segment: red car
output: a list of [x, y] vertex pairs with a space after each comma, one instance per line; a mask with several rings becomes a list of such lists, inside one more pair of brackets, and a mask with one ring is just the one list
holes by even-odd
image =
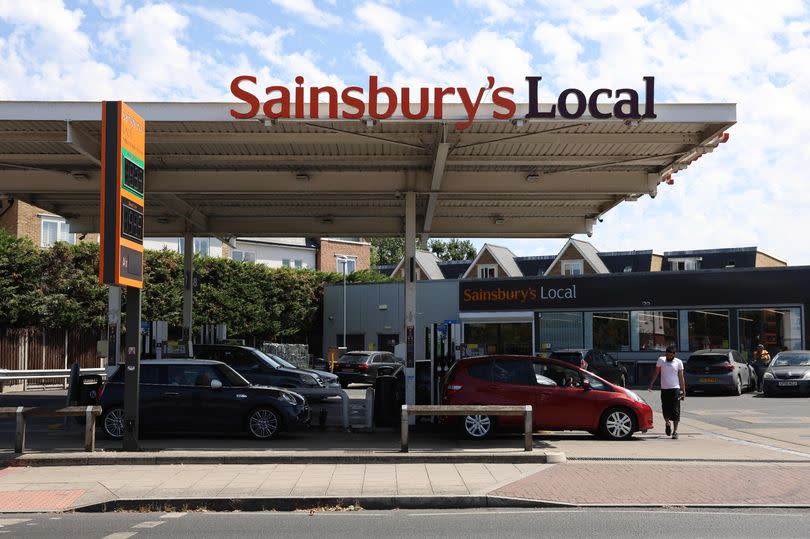
[[[634, 392], [610, 383], [595, 375], [567, 362], [526, 356], [484, 356], [459, 360], [448, 372], [444, 389], [444, 403], [451, 405], [533, 405], [533, 430], [582, 430], [616, 440], [628, 439], [637, 431], [645, 432], [653, 427], [653, 415], [651, 407]], [[470, 438], [482, 439], [490, 435], [496, 426], [505, 430], [522, 429], [523, 417], [513, 416], [494, 417], [483, 415], [461, 416], [463, 432]]]

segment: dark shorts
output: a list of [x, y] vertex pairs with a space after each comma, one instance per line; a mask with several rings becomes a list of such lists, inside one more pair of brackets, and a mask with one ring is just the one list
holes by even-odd
[[674, 388], [672, 389], [662, 389], [661, 392], [662, 412], [665, 420], [672, 421], [680, 421], [680, 388]]

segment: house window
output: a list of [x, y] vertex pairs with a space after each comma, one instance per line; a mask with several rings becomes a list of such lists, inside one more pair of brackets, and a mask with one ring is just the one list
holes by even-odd
[[50, 219], [42, 219], [41, 226], [41, 247], [49, 247], [57, 241], [61, 241], [73, 244], [75, 243], [75, 234], [69, 233], [69, 225], [64, 220]]
[[289, 259], [282, 259], [282, 267], [291, 267], [291, 260]]
[[701, 258], [674, 258], [670, 259], [671, 269], [673, 271], [687, 271], [700, 269], [700, 264]]
[[583, 260], [561, 260], [562, 268], [562, 275], [583, 275]]
[[356, 271], [356, 257], [345, 257], [342, 255], [336, 255], [336, 271], [341, 274], [344, 273], [344, 265], [345, 267], [345, 273], [350, 274]]
[[497, 265], [493, 264], [482, 264], [478, 266], [477, 271], [478, 278], [483, 279], [491, 278], [495, 278], [498, 276]]
[[246, 251], [240, 250], [232, 250], [232, 259], [248, 263], [256, 263], [256, 256], [255, 252]]
[[300, 269], [304, 267], [303, 262], [301, 259], [296, 259], [294, 263], [295, 264], [295, 268]]
[[[193, 253], [198, 254], [202, 256], [209, 256], [210, 248], [210, 239], [206, 237], [200, 238], [193, 238]], [[178, 243], [179, 247], [179, 251], [182, 255], [184, 252], [184, 238], [179, 238]]]

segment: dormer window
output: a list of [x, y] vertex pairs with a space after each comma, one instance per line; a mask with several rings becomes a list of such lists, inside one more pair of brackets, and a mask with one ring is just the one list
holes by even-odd
[[497, 265], [493, 264], [479, 264], [477, 270], [478, 278], [482, 279], [493, 278], [497, 278]]
[[700, 265], [701, 257], [692, 257], [690, 258], [670, 258], [669, 260], [671, 267], [671, 271], [687, 271], [700, 269]]
[[566, 276], [579, 275], [583, 275], [583, 260], [562, 260], [561, 263], [562, 275]]

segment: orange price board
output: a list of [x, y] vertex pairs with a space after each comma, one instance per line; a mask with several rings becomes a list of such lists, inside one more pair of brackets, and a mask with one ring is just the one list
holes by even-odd
[[99, 271], [99, 279], [102, 284], [106, 284], [141, 288], [143, 279], [143, 237], [145, 170], [145, 121], [128, 106], [120, 101], [104, 101], [102, 105], [102, 146], [101, 219], [100, 233], [101, 253]]

